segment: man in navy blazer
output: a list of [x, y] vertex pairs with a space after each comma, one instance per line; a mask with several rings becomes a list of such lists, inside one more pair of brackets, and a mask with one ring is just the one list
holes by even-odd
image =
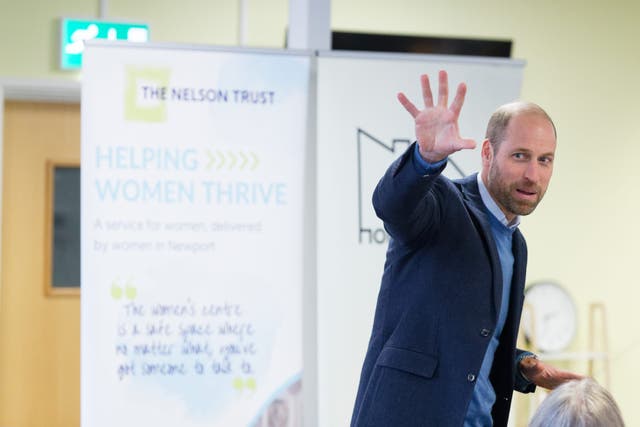
[[475, 148], [474, 140], [460, 138], [457, 121], [464, 101], [467, 86], [459, 84], [453, 103], [448, 107], [448, 79], [446, 72], [440, 71], [438, 99], [434, 102], [428, 77], [421, 76], [424, 109], [420, 110], [401, 93], [398, 100], [414, 118], [417, 141], [389, 168], [374, 192], [373, 205], [391, 237], [375, 314], [373, 329], [363, 366], [351, 427], [472, 427], [506, 426], [513, 390], [530, 393], [538, 385], [550, 389], [579, 375], [556, 369], [537, 360], [533, 354], [516, 349], [516, 339], [522, 309], [527, 257], [526, 242], [517, 227], [521, 216], [532, 212], [544, 195], [552, 174], [556, 143], [555, 127], [547, 114], [535, 104], [520, 102], [502, 106], [491, 118], [482, 147], [482, 172], [455, 182], [441, 176], [449, 155], [461, 150]]

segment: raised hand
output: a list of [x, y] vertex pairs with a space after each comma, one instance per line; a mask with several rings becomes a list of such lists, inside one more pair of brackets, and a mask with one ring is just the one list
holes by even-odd
[[402, 93], [398, 93], [398, 99], [407, 111], [411, 114], [415, 121], [415, 131], [420, 153], [425, 160], [432, 163], [439, 161], [452, 154], [463, 149], [473, 149], [476, 145], [474, 140], [459, 137], [458, 119], [464, 100], [466, 92], [466, 86], [463, 82], [458, 86], [456, 95], [450, 107], [448, 107], [448, 77], [446, 71], [439, 71], [439, 78], [438, 103], [434, 105], [428, 75], [421, 75], [422, 94], [425, 108], [420, 110]]

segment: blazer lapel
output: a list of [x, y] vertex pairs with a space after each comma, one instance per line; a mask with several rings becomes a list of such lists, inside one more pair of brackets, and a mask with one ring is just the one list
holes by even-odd
[[489, 256], [493, 277], [492, 283], [494, 315], [497, 317], [500, 306], [502, 294], [502, 272], [497, 248], [492, 233], [487, 215], [488, 214], [480, 195], [477, 182], [477, 173], [458, 181], [461, 184], [462, 192], [472, 218], [477, 225], [484, 242], [485, 248]]
[[517, 302], [522, 297], [524, 289], [524, 285], [526, 277], [527, 256], [528, 256], [526, 244], [525, 240], [522, 234], [519, 230], [514, 231], [512, 247], [514, 258], [514, 270], [512, 284], [512, 294], [513, 292]]

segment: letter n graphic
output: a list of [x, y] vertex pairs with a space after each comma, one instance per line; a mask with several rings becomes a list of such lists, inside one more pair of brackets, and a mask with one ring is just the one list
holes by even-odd
[[[385, 244], [388, 238], [382, 223], [376, 216], [371, 203], [373, 192], [378, 182], [394, 159], [398, 157], [405, 151], [412, 141], [405, 138], [392, 138], [386, 142], [361, 128], [357, 128], [358, 192], [358, 240], [360, 244]], [[466, 176], [454, 160], [450, 158], [445, 175], [454, 178]]]

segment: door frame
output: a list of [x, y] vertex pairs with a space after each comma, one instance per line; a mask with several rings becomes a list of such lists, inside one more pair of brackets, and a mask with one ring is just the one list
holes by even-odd
[[[56, 79], [38, 79], [0, 78], [0, 260], [2, 255], [2, 233], [3, 181], [4, 127], [4, 109], [5, 101], [21, 101], [44, 102], [69, 103], [80, 103], [81, 93], [81, 84], [79, 81]], [[0, 262], [0, 311], [2, 306], [1, 302], [3, 293], [2, 272], [2, 266]]]

